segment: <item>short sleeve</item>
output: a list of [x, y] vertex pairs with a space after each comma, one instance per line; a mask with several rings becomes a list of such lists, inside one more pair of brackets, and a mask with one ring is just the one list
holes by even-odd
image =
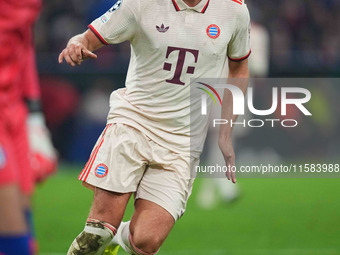
[[228, 45], [228, 58], [232, 61], [241, 61], [249, 57], [250, 53], [251, 53], [250, 42], [250, 19], [249, 12], [247, 7], [244, 3], [241, 7], [239, 14], [238, 12], [238, 17], [236, 21], [235, 29], [233, 33], [232, 37]]
[[88, 27], [104, 44], [115, 44], [123, 42], [127, 40], [132, 40], [135, 34], [138, 27], [138, 17], [139, 11], [138, 0], [118, 0], [106, 13], [92, 22]]

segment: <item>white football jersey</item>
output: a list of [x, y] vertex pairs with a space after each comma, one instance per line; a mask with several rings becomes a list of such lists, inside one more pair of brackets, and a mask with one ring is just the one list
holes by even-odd
[[[116, 44], [128, 40], [131, 44], [131, 57], [126, 80], [126, 88], [115, 91], [111, 94], [108, 123], [124, 123], [136, 128], [161, 145], [173, 151], [190, 154], [190, 80], [202, 78], [217, 78], [228, 75], [223, 73], [223, 68], [228, 58], [235, 61], [243, 60], [250, 55], [250, 40], [249, 36], [250, 24], [249, 12], [242, 0], [203, 0], [194, 7], [187, 6], [183, 0], [120, 0], [106, 13], [91, 23], [89, 27], [104, 44]], [[204, 141], [206, 130], [202, 126], [201, 137]]]

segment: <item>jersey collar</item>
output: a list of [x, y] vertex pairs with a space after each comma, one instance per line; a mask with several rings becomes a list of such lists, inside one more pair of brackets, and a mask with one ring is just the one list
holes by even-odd
[[182, 0], [172, 0], [174, 6], [176, 10], [176, 11], [180, 11], [188, 9], [191, 9], [197, 12], [201, 13], [205, 13], [206, 10], [209, 4], [210, 0], [202, 0], [194, 7], [190, 7]]

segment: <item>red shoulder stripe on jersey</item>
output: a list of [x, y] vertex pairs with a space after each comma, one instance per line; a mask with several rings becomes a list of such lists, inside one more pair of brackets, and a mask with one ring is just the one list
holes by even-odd
[[250, 56], [251, 52], [251, 49], [248, 54], [245, 56], [244, 57], [235, 59], [229, 57], [228, 56], [229, 60], [238, 62], [246, 59]]
[[205, 13], [206, 10], [209, 4], [210, 0], [208, 0], [206, 4], [201, 12], [201, 13]]
[[180, 9], [175, 1], [176, 0], [172, 0], [174, 6], [176, 10], [176, 11], [180, 11]]
[[89, 25], [88, 26], [88, 27], [96, 36], [103, 44], [108, 45], [108, 44], [103, 38], [91, 24]]
[[241, 5], [243, 4], [242, 0], [232, 0], [232, 1], [237, 3]]

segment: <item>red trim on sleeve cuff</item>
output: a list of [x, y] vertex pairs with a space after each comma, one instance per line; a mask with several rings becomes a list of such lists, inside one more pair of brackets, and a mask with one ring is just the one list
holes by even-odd
[[209, 4], [210, 0], [208, 0], [206, 4], [202, 10], [201, 13], [205, 13], [206, 10]]
[[174, 6], [176, 10], [176, 11], [180, 11], [180, 9], [177, 4], [175, 0], [172, 0]]
[[237, 3], [241, 5], [243, 4], [242, 0], [232, 0], [232, 1]]
[[238, 62], [239, 61], [245, 60], [246, 59], [250, 56], [251, 52], [251, 49], [248, 54], [246, 56], [239, 58], [235, 59], [228, 56], [229, 60]]
[[96, 36], [103, 44], [108, 45], [108, 44], [103, 38], [91, 24], [89, 25], [88, 26], [88, 27]]

